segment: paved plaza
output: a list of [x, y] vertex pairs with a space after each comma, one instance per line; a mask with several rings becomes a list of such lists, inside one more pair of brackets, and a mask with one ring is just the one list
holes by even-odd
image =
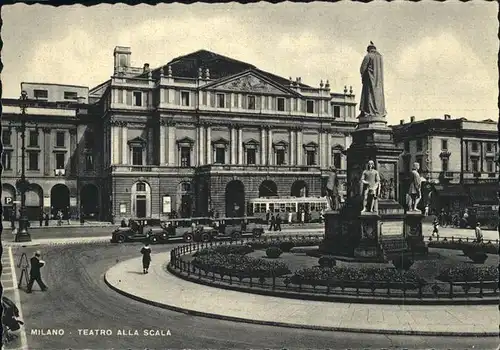
[[165, 264], [169, 261], [170, 252], [153, 254], [150, 274], [141, 275], [141, 259], [137, 258], [121, 262], [107, 271], [105, 277], [107, 284], [119, 293], [149, 304], [187, 313], [236, 321], [312, 329], [396, 334], [497, 336], [499, 321], [498, 309], [495, 305], [485, 306], [461, 306], [457, 305], [435, 306], [403, 305], [380, 305], [311, 301], [272, 297], [220, 289], [186, 281], [165, 271]]

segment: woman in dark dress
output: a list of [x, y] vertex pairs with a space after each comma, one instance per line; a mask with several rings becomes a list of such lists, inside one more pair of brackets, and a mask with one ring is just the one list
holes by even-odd
[[143, 266], [143, 273], [146, 274], [148, 273], [149, 265], [150, 267], [151, 257], [151, 248], [150, 248], [148, 243], [145, 243], [144, 247], [141, 249], [141, 253], [143, 256], [142, 260]]

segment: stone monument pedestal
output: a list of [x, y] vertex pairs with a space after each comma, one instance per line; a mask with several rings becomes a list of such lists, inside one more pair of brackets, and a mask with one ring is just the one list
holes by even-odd
[[358, 245], [354, 250], [354, 257], [362, 260], [366, 259], [373, 260], [378, 260], [382, 257], [382, 253], [379, 248], [378, 242], [378, 238], [380, 225], [380, 221], [381, 217], [377, 213], [371, 212], [362, 212], [359, 217], [360, 228], [361, 234], [361, 239]]
[[422, 222], [424, 215], [418, 210], [413, 211], [407, 211], [405, 217], [405, 236], [413, 254], [428, 254], [428, 249], [425, 244], [422, 229]]

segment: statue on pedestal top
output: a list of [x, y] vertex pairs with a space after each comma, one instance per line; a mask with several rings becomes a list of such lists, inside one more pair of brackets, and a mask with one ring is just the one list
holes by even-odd
[[417, 207], [422, 197], [422, 182], [426, 180], [420, 176], [419, 172], [420, 164], [416, 162], [413, 166], [412, 172], [410, 174], [410, 182], [408, 192], [406, 197], [407, 199], [408, 211], [418, 211]]
[[339, 187], [339, 181], [337, 175], [337, 170], [333, 165], [331, 168], [330, 166], [330, 171], [327, 184], [326, 187], [328, 198], [329, 205], [331, 210], [339, 210], [340, 208]]
[[387, 113], [386, 110], [385, 105], [383, 77], [383, 62], [382, 55], [377, 50], [372, 41], [367, 48], [367, 53], [362, 62], [360, 70], [362, 81], [362, 89], [360, 101], [360, 109], [361, 113], [360, 117], [368, 118], [373, 117], [378, 118], [385, 117]]
[[362, 213], [369, 212], [378, 212], [378, 200], [380, 193], [380, 177], [378, 172], [375, 168], [374, 161], [370, 160], [368, 163], [368, 169], [364, 170], [362, 174], [361, 181], [361, 193], [363, 196], [363, 206]]

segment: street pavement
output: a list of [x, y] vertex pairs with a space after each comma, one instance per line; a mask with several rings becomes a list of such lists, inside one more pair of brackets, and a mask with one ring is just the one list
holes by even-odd
[[[125, 297], [111, 290], [104, 282], [104, 273], [116, 263], [139, 256], [140, 244], [117, 245], [97, 243], [90, 245], [53, 246], [42, 248], [42, 257], [47, 263], [43, 269], [43, 277], [50, 290], [42, 293], [36, 286], [32, 294], [20, 293], [21, 307], [26, 322], [27, 348], [40, 350], [73, 349], [175, 349], [187, 348], [196, 349], [248, 349], [252, 348], [295, 349], [324, 349], [328, 348], [343, 349], [404, 349], [497, 349], [498, 338], [440, 337], [405, 336], [321, 331], [285, 328], [225, 321], [192, 316], [147, 305]], [[30, 258], [37, 247], [17, 248], [13, 249], [16, 262], [23, 251]], [[48, 329], [61, 330], [64, 335], [34, 335]], [[172, 245], [154, 246], [154, 254], [172, 249]], [[111, 330], [112, 335], [90, 335], [92, 330]], [[126, 333], [138, 329], [139, 335], [117, 335], [122, 328]], [[142, 330], [165, 331], [163, 336], [160, 332], [145, 336]], [[177, 296], [181, 298], [191, 291], [186, 289]], [[153, 254], [153, 264], [163, 264], [162, 260], [157, 262]], [[142, 268], [138, 266], [130, 274], [134, 274]]]

